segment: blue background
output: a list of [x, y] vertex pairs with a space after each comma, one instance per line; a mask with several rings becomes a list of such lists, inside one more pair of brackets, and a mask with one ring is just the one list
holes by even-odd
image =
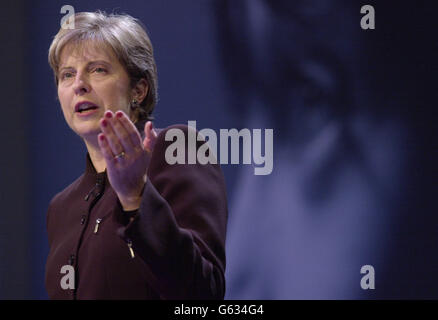
[[[436, 127], [433, 107], [436, 103], [437, 44], [432, 1], [420, 1], [412, 8], [403, 7], [395, 1], [371, 2], [377, 11], [376, 31], [360, 30], [360, 1], [225, 1], [202, 0], [92, 1], [18, 1], [1, 9], [2, 50], [3, 144], [0, 167], [2, 211], [0, 229], [0, 299], [47, 299], [44, 284], [45, 259], [48, 252], [45, 217], [49, 200], [83, 172], [86, 151], [82, 142], [66, 125], [57, 98], [52, 72], [47, 62], [48, 47], [60, 26], [62, 5], [69, 4], [78, 12], [99, 10], [129, 14], [141, 20], [146, 26], [154, 46], [159, 82], [159, 102], [154, 112], [156, 128], [196, 120], [199, 128], [274, 128], [274, 172], [268, 176], [254, 176], [252, 166], [224, 165], [229, 203], [229, 220], [227, 244], [227, 299], [279, 299], [438, 298], [438, 219], [436, 215]], [[376, 272], [376, 290], [361, 290], [360, 267], [372, 264]]]

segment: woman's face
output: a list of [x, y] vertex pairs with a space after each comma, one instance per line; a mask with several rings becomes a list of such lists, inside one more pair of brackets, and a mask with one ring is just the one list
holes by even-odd
[[95, 139], [100, 132], [99, 120], [104, 116], [105, 111], [110, 110], [114, 111], [121, 110], [130, 116], [130, 102], [133, 97], [133, 91], [130, 86], [130, 79], [125, 69], [120, 63], [110, 48], [94, 45], [89, 42], [85, 42], [80, 45], [68, 44], [64, 47], [61, 53], [58, 75], [58, 95], [64, 116], [67, 123], [73, 131], [86, 140]]

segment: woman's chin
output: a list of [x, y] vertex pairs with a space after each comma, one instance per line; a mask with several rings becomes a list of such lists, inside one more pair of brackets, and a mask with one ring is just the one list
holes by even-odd
[[98, 134], [102, 132], [101, 131], [99, 124], [94, 125], [82, 123], [83, 124], [80, 124], [76, 125], [73, 131], [77, 134], [82, 138], [86, 140], [97, 139]]

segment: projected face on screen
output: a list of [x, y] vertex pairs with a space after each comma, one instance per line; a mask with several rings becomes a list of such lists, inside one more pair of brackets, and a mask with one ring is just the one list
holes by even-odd
[[[224, 44], [222, 55], [228, 74], [233, 98], [241, 104], [235, 106], [245, 110], [247, 117], [241, 117], [242, 121], [273, 126], [275, 136], [275, 173], [261, 181], [256, 181], [242, 172], [236, 190], [241, 190], [232, 206], [228, 237], [228, 255], [229, 297], [264, 298], [352, 298], [366, 296], [360, 285], [362, 266], [371, 266], [381, 270], [385, 267], [384, 251], [388, 250], [387, 231], [398, 207], [390, 201], [396, 194], [391, 185], [401, 181], [404, 152], [400, 137], [406, 135], [397, 119], [387, 118], [378, 112], [384, 108], [395, 109], [393, 103], [382, 99], [375, 87], [383, 84], [374, 65], [380, 65], [378, 56], [367, 47], [370, 39], [360, 27], [360, 6], [353, 2], [305, 1], [301, 2], [256, 0], [221, 6], [221, 19], [227, 22], [219, 27], [219, 34]], [[386, 83], [384, 88], [391, 89], [392, 83]]]

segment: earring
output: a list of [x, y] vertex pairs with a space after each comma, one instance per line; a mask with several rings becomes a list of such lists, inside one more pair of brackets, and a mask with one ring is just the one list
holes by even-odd
[[138, 108], [138, 106], [139, 108], [138, 103], [136, 99], [134, 99], [131, 101], [131, 105], [130, 106], [132, 110], [134, 110]]

